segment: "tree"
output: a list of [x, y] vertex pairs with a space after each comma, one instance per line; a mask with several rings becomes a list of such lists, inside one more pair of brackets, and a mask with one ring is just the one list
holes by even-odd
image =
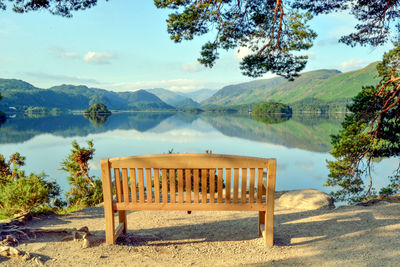
[[[378, 73], [381, 79], [376, 87], [371, 86], [363, 87], [361, 91], [353, 100], [353, 104], [348, 108], [353, 113], [346, 115], [340, 134], [332, 136], [332, 142], [333, 148], [331, 153], [337, 160], [327, 162], [330, 172], [327, 185], [334, 186], [339, 185], [342, 189], [335, 193], [337, 198], [341, 200], [360, 201], [376, 194], [372, 189], [372, 171], [374, 161], [387, 157], [400, 157], [400, 43], [396, 42], [395, 47], [383, 56], [383, 60], [377, 66]], [[379, 194], [393, 194], [400, 191], [400, 162], [390, 178], [389, 186], [381, 190]], [[363, 179], [367, 176], [370, 181], [369, 186], [365, 187]]]
[[89, 166], [89, 161], [93, 159], [93, 155], [95, 151], [92, 140], [87, 142], [88, 148], [80, 147], [78, 143], [74, 140], [72, 143], [72, 147], [71, 153], [61, 164], [61, 169], [71, 174], [67, 178], [71, 187], [70, 191], [66, 195], [67, 201], [71, 209], [79, 209], [93, 206], [99, 203], [103, 200], [102, 188], [102, 184], [101, 180], [89, 174], [90, 169]]

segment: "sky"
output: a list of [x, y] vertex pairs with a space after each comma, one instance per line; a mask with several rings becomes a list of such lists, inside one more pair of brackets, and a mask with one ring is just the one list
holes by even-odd
[[[99, 0], [98, 6], [87, 10], [73, 13], [72, 19], [51, 15], [46, 11], [33, 12], [25, 14], [17, 14], [10, 10], [0, 11], [0, 78], [21, 79], [43, 89], [62, 84], [84, 85], [116, 91], [132, 91], [140, 89], [163, 88], [175, 91], [187, 92], [204, 88], [219, 89], [226, 85], [255, 80], [241, 74], [239, 67], [240, 58], [245, 51], [230, 50], [221, 52], [220, 58], [212, 69], [201, 66], [197, 61], [201, 46], [214, 36], [203, 36], [177, 44], [170, 40], [165, 20], [171, 11], [157, 9], [151, 0], [111, 0], [107, 2]], [[353, 48], [337, 42], [338, 38], [353, 31], [355, 21], [349, 14], [338, 13], [315, 17], [310, 25], [318, 35], [313, 47], [304, 53], [310, 57], [305, 71], [320, 69], [337, 69], [344, 72], [358, 69], [382, 58], [383, 53], [391, 48], [391, 44], [376, 48], [358, 46]], [[262, 78], [271, 78], [272, 74], [268, 73]]]

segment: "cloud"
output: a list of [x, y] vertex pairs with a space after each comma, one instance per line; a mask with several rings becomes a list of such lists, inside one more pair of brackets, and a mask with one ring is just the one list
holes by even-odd
[[199, 72], [201, 69], [201, 67], [199, 63], [197, 62], [190, 62], [186, 63], [183, 63], [181, 66], [181, 70], [185, 72]]
[[368, 62], [364, 60], [360, 60], [358, 59], [353, 58], [349, 60], [344, 62], [339, 65], [338, 69], [342, 71], [348, 71], [358, 69], [363, 67], [363, 66]]
[[60, 74], [53, 74], [38, 72], [25, 72], [25, 75], [28, 75], [32, 77], [39, 78], [45, 80], [55, 81], [64, 83], [68, 83], [89, 84], [101, 84], [100, 82], [94, 79], [85, 78]]
[[64, 48], [55, 46], [51, 46], [50, 49], [56, 57], [60, 58], [69, 59], [78, 59], [80, 57], [78, 53], [72, 52], [67, 52]]
[[317, 59], [316, 58], [316, 56], [315, 52], [309, 51], [307, 52], [305, 52], [304, 55], [308, 56], [308, 59], [313, 60]]
[[205, 88], [220, 88], [227, 84], [218, 82], [210, 82], [194, 80], [184, 79], [174, 79], [170, 80], [148, 81], [133, 82], [131, 83], [121, 83], [117, 84], [107, 85], [106, 88], [113, 91], [135, 91], [141, 89], [164, 88], [173, 91], [188, 92], [197, 90]]
[[308, 171], [312, 171], [314, 168], [314, 164], [311, 162], [295, 162], [295, 165], [300, 168]]
[[89, 51], [84, 55], [83, 60], [84, 62], [94, 64], [110, 64], [113, 59], [115, 59], [115, 54], [110, 52], [99, 52]]
[[239, 47], [239, 48], [235, 50], [234, 54], [236, 58], [238, 61], [242, 61], [244, 57], [248, 56], [249, 55], [252, 53], [251, 49], [250, 49], [247, 47]]

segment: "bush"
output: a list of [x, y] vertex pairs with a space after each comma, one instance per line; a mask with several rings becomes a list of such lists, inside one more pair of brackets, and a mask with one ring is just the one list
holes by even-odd
[[58, 197], [60, 194], [60, 188], [55, 182], [45, 180], [46, 176], [44, 173], [38, 174], [31, 173], [27, 177], [23, 170], [19, 169], [24, 165], [25, 158], [18, 153], [14, 153], [7, 162], [4, 157], [0, 153], [0, 205], [2, 216], [11, 217], [16, 214], [28, 212], [41, 212], [42, 210], [53, 211], [60, 209], [64, 204]]
[[89, 161], [93, 159], [93, 155], [95, 151], [92, 140], [87, 142], [89, 148], [80, 147], [75, 140], [72, 143], [72, 148], [71, 153], [62, 163], [62, 170], [69, 172], [68, 181], [71, 186], [70, 190], [66, 195], [67, 202], [70, 206], [70, 209], [79, 209], [93, 206], [103, 201], [102, 184], [101, 180], [88, 174], [90, 170], [88, 165]]

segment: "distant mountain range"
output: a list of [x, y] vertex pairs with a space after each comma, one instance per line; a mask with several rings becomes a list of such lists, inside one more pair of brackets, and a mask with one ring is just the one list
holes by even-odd
[[147, 89], [145, 90], [157, 96], [166, 103], [170, 105], [175, 106], [178, 108], [188, 107], [192, 108], [194, 107], [198, 107], [200, 102], [210, 97], [215, 94], [219, 90], [207, 89], [201, 89], [196, 91], [190, 92], [177, 92], [161, 88], [156, 88], [152, 89]]
[[161, 88], [141, 90], [130, 92], [115, 92], [97, 88], [90, 88], [86, 86], [62, 85], [44, 89], [38, 88], [22, 80], [10, 79], [0, 79], [0, 94], [4, 97], [0, 102], [0, 110], [7, 111], [9, 107], [15, 107], [19, 110], [23, 110], [30, 106], [36, 107], [55, 108], [74, 110], [83, 110], [95, 103], [104, 103], [110, 110], [163, 110], [201, 108], [242, 107], [246, 110], [251, 109], [256, 103], [267, 102], [279, 102], [290, 105], [293, 110], [317, 112], [343, 111], [354, 96], [360, 91], [362, 86], [371, 85], [376, 85], [378, 80], [375, 62], [362, 69], [343, 73], [337, 70], [318, 70], [303, 73], [291, 83], [282, 77], [266, 79], [226, 86], [219, 90], [203, 89], [189, 93], [177, 92]]
[[140, 90], [133, 92], [114, 92], [96, 88], [89, 88], [86, 86], [62, 85], [52, 87], [48, 89], [41, 89], [23, 81], [12, 79], [0, 79], [0, 92], [3, 98], [0, 102], [0, 106], [4, 111], [9, 107], [15, 107], [18, 109], [23, 109], [29, 106], [36, 106], [48, 108], [56, 108], [74, 110], [82, 110], [87, 108], [94, 103], [104, 103], [109, 109], [118, 110], [157, 110], [176, 109], [167, 104], [155, 95], [144, 90]]
[[361, 69], [354, 71], [342, 73], [337, 70], [319, 70], [302, 73], [300, 77], [296, 78], [292, 83], [281, 77], [259, 80], [227, 86], [221, 89], [211, 97], [201, 102], [201, 106], [222, 106], [248, 104], [258, 102], [267, 102], [271, 101], [284, 103], [289, 105], [307, 99], [316, 99], [321, 102], [344, 101], [353, 97], [360, 91], [362, 86], [369, 85], [376, 85], [378, 80], [377, 76], [376, 67], [377, 61]]

